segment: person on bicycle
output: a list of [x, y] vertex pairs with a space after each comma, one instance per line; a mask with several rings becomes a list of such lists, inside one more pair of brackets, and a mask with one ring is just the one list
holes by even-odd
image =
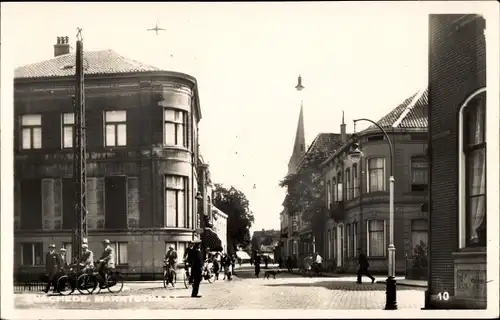
[[305, 272], [311, 271], [312, 265], [313, 260], [311, 255], [307, 255], [304, 259], [303, 264], [304, 262], [304, 268]]
[[66, 249], [64, 248], [60, 248], [59, 252], [60, 250], [61, 269], [66, 269], [68, 266], [68, 262], [66, 260]]
[[104, 250], [98, 262], [100, 263], [99, 268], [99, 273], [101, 276], [99, 280], [101, 289], [103, 288], [105, 284], [106, 274], [115, 267], [115, 254], [113, 249], [110, 245], [110, 241], [106, 238], [103, 242]]
[[315, 254], [315, 260], [313, 265], [314, 267], [315, 272], [319, 273], [322, 269], [322, 265], [323, 259], [317, 251]]
[[84, 273], [88, 271], [86, 270], [90, 270], [94, 269], [94, 258], [93, 253], [92, 251], [88, 249], [88, 244], [84, 243], [83, 242], [82, 247], [83, 252], [79, 265], [83, 268], [80, 270]]
[[171, 271], [176, 272], [177, 263], [177, 259], [178, 257], [173, 245], [170, 245], [168, 251], [166, 252], [164, 261], [165, 263], [165, 267], [164, 274], [170, 274]]

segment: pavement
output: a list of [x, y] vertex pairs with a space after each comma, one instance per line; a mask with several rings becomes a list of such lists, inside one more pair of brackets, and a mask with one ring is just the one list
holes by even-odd
[[[203, 280], [200, 289], [201, 299], [190, 298], [191, 290], [185, 288], [182, 282], [178, 283], [175, 288], [163, 288], [162, 281], [140, 282], [125, 282], [123, 293], [113, 294], [104, 291], [97, 294], [82, 296], [78, 292], [66, 297], [48, 295], [28, 292], [14, 295], [14, 307], [21, 309], [139, 309], [143, 310], [184, 309], [216, 309], [221, 310], [244, 309], [365, 309], [372, 309], [383, 310], [385, 302], [385, 285], [380, 283], [370, 283], [356, 284], [354, 275], [330, 277], [305, 277], [287, 273], [279, 273], [275, 279], [263, 279], [262, 277], [266, 269], [262, 269], [261, 278], [256, 278], [250, 265], [235, 269], [236, 276], [233, 281], [217, 281], [211, 284]], [[424, 288], [402, 286], [398, 286], [398, 305], [400, 309], [421, 309], [424, 305]]]

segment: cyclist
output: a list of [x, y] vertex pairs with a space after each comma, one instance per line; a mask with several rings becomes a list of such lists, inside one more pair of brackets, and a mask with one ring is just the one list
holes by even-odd
[[183, 259], [184, 263], [184, 268], [186, 272], [186, 274], [189, 278], [189, 283], [191, 283], [190, 272], [189, 268], [190, 269], [192, 262], [193, 250], [194, 243], [191, 241], [186, 249], [184, 253]]
[[[168, 250], [165, 255], [164, 264], [165, 262], [164, 271], [164, 275], [170, 274], [171, 270], [172, 271], [176, 274], [177, 258], [177, 253], [175, 250], [173, 245], [170, 245]], [[173, 282], [173, 279], [170, 280]]]
[[99, 280], [101, 289], [105, 287], [105, 283], [106, 275], [110, 270], [114, 269], [115, 265], [114, 252], [113, 248], [110, 246], [110, 242], [107, 238], [103, 241], [104, 249], [103, 253], [101, 256], [99, 260], [100, 265], [99, 266], [99, 273], [101, 276]]
[[93, 253], [92, 251], [88, 249], [88, 244], [84, 243], [82, 245], [83, 254], [79, 263], [80, 266], [82, 266], [82, 270], [81, 271], [85, 273], [88, 270], [92, 270], [94, 267], [94, 258]]

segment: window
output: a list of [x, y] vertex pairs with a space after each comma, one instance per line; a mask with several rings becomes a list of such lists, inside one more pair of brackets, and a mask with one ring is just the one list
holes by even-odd
[[326, 186], [326, 193], [327, 205], [329, 208], [332, 202], [331, 199], [331, 185], [330, 181], [327, 181]]
[[423, 219], [417, 219], [411, 221], [411, 227], [412, 233], [411, 244], [412, 248], [411, 255], [413, 255], [416, 247], [418, 246], [416, 245], [421, 245], [423, 243], [426, 247], [428, 243], [428, 224], [427, 220]]
[[486, 206], [486, 140], [485, 133], [486, 105], [486, 88], [482, 88], [470, 96], [461, 108], [459, 126], [460, 133], [459, 140], [462, 145], [462, 151], [459, 155], [460, 159], [459, 177], [460, 189], [460, 213], [459, 222], [460, 227], [459, 238], [461, 248], [469, 246], [486, 246], [486, 231], [487, 227]]
[[166, 227], [178, 227], [182, 228], [186, 227], [187, 221], [187, 191], [187, 178], [182, 176], [168, 175], [165, 178], [165, 221]]
[[385, 191], [385, 159], [381, 157], [376, 158], [367, 159], [368, 172], [367, 177], [367, 188], [368, 188], [367, 192]]
[[123, 111], [105, 111], [105, 146], [107, 147], [126, 146], [127, 139], [126, 120], [126, 111], [122, 110]]
[[342, 180], [342, 173], [340, 170], [337, 174], [337, 201], [343, 201], [343, 197]]
[[115, 242], [110, 244], [114, 250], [115, 254], [115, 264], [118, 265], [124, 265], [128, 264], [128, 243], [126, 242]]
[[331, 258], [337, 257], [336, 256], [336, 246], [337, 241], [336, 237], [337, 231], [336, 233], [336, 228], [335, 226], [332, 230], [331, 239], [332, 239], [331, 246], [332, 250], [332, 254]]
[[336, 178], [333, 178], [332, 181], [332, 196], [333, 202], [337, 202], [338, 201], [337, 194], [337, 189]]
[[411, 159], [411, 179], [412, 177], [411, 186], [411, 191], [426, 191], [428, 186], [428, 160], [424, 157], [415, 157]]
[[359, 196], [359, 184], [357, 168], [357, 164], [353, 164], [352, 170], [353, 182], [353, 198], [355, 198]]
[[187, 117], [187, 112], [173, 109], [164, 108], [164, 145], [188, 147], [187, 138], [187, 127], [186, 123]]
[[41, 149], [42, 145], [42, 122], [41, 115], [31, 114], [33, 115], [25, 115], [21, 116], [21, 128], [22, 144], [21, 146], [23, 150], [37, 149]]
[[183, 260], [184, 255], [187, 244], [186, 242], [179, 242], [177, 246], [177, 248], [178, 262], [182, 262]]
[[347, 257], [351, 257], [352, 253], [352, 242], [351, 244], [352, 236], [352, 224], [346, 224], [346, 228], [347, 246]]
[[63, 248], [67, 249], [66, 250], [65, 258], [66, 262], [71, 263], [72, 261], [72, 243], [63, 243]]
[[357, 240], [356, 239], [357, 227], [357, 223], [355, 222], [350, 224], [346, 225], [347, 231], [347, 256], [350, 257], [355, 257], [356, 253], [356, 244]]
[[22, 243], [21, 246], [21, 265], [23, 266], [42, 265], [44, 264], [43, 257], [43, 247], [42, 243]]
[[345, 171], [345, 175], [346, 191], [346, 200], [351, 200], [352, 196], [351, 181], [351, 177], [350, 170], [348, 167]]
[[368, 220], [367, 223], [368, 238], [367, 241], [368, 252], [368, 256], [373, 257], [385, 257], [385, 250], [386, 246], [385, 241], [385, 220]]
[[73, 146], [73, 130], [75, 122], [75, 120], [74, 113], [64, 113], [62, 116], [62, 148], [72, 148]]

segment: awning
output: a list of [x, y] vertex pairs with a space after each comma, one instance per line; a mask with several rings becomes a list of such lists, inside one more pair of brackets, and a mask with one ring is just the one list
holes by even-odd
[[216, 233], [212, 230], [208, 228], [204, 229], [200, 236], [202, 242], [204, 246], [208, 248], [212, 251], [221, 251], [223, 250], [222, 246], [222, 242]]
[[247, 252], [243, 251], [236, 251], [236, 255], [239, 259], [244, 260], [250, 260], [251, 258], [248, 254]]

